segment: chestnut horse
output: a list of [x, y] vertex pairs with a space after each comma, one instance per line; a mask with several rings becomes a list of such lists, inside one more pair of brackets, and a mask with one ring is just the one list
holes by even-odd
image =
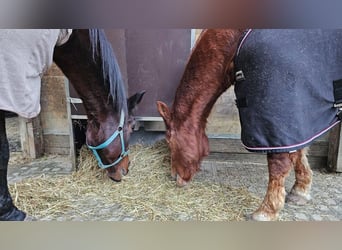
[[[86, 136], [87, 145], [94, 152], [100, 167], [106, 169], [108, 175], [112, 180], [120, 181], [123, 174], [127, 174], [129, 165], [128, 152], [128, 143], [134, 120], [132, 114], [133, 109], [142, 99], [144, 92], [138, 93], [127, 100], [124, 86], [119, 67], [111, 46], [103, 30], [92, 29], [88, 30], [73, 30], [70, 35], [65, 37], [64, 42], [57, 44], [58, 33], [54, 30], [3, 30], [1, 36], [10, 42], [3, 43], [1, 48], [8, 58], [6, 66], [16, 60], [19, 62], [19, 71], [40, 63], [43, 70], [49, 67], [53, 59], [72, 84], [82, 100], [88, 117]], [[15, 109], [17, 104], [13, 102], [7, 106], [4, 102], [0, 108], [0, 220], [25, 220], [26, 214], [14, 206], [7, 184], [7, 172], [9, 156], [9, 146], [6, 134], [5, 123], [5, 110], [13, 112], [28, 118], [34, 117], [40, 110], [39, 104], [40, 86], [39, 82], [42, 70], [30, 78], [24, 75], [23, 80], [24, 84], [32, 84], [32, 77], [36, 77], [32, 89], [39, 90], [28, 94], [23, 92], [24, 96], [34, 95], [38, 97], [38, 108], [29, 113], [24, 113]], [[22, 59], [18, 60], [15, 57], [21, 54], [14, 50], [19, 50], [27, 49], [27, 61]], [[36, 104], [26, 101], [24, 112]], [[5, 75], [3, 79], [7, 79], [11, 72], [5, 72], [1, 69]], [[15, 87], [17, 83], [15, 79], [8, 84]], [[15, 93], [9, 91], [3, 99]], [[1, 82], [0, 88], [5, 88]]]
[[[171, 109], [164, 103], [158, 100], [157, 108], [164, 121], [166, 128], [166, 137], [171, 153], [171, 176], [177, 180], [177, 185], [182, 186], [186, 185], [200, 168], [201, 161], [209, 152], [208, 138], [205, 133], [207, 119], [214, 104], [219, 96], [233, 84], [238, 85], [237, 76], [243, 78], [248, 76], [237, 75], [236, 62], [236, 55], [246, 34], [246, 30], [218, 29], [210, 29], [202, 32], [192, 52], [177, 90]], [[290, 170], [294, 168], [296, 181], [287, 197], [287, 201], [302, 204], [310, 200], [310, 192], [312, 180], [312, 173], [307, 158], [306, 144], [300, 144], [295, 150], [283, 149], [285, 150], [262, 151], [267, 153], [269, 179], [267, 191], [263, 201], [259, 207], [249, 218], [253, 220], [268, 221], [277, 219], [280, 211], [284, 207], [286, 193], [284, 185], [285, 179], [289, 174]], [[251, 83], [249, 97], [254, 95], [253, 89], [255, 85]], [[336, 109], [331, 102], [332, 116], [336, 116]], [[246, 120], [243, 122], [253, 127], [254, 120]], [[241, 118], [241, 110], [239, 105], [243, 106], [252, 103], [241, 103], [237, 102]], [[249, 54], [249, 61], [255, 61], [252, 56], [255, 51]], [[301, 96], [297, 100], [291, 99], [290, 102], [301, 102]], [[268, 97], [265, 97], [261, 100], [266, 102]], [[305, 60], [305, 56], [301, 55], [301, 60]], [[287, 67], [279, 71], [288, 71]], [[287, 95], [281, 100], [286, 101]], [[288, 110], [290, 115], [295, 112]], [[285, 50], [285, 58], [288, 52]], [[264, 133], [268, 134], [267, 128]], [[257, 67], [261, 67], [260, 63]]]

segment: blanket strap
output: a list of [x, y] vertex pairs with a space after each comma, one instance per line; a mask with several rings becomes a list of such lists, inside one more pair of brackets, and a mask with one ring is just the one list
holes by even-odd
[[342, 79], [337, 80], [333, 81], [334, 97], [335, 101], [334, 106], [335, 107], [341, 108], [342, 106]]
[[339, 110], [337, 114], [337, 116], [341, 121], [342, 119], [342, 79], [337, 80], [333, 81], [334, 97], [335, 100], [334, 107], [339, 108]]

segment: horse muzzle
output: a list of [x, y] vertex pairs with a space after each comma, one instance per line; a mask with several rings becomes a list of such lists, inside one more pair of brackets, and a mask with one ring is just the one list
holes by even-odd
[[186, 181], [183, 179], [177, 174], [176, 179], [176, 183], [178, 187], [185, 187], [188, 183], [188, 181]]
[[112, 180], [116, 182], [121, 182], [122, 176], [126, 176], [129, 172], [129, 170], [128, 168], [130, 164], [130, 162], [128, 162], [128, 164], [126, 168], [125, 167], [117, 166], [117, 170], [116, 168], [115, 171], [109, 171], [111, 170], [107, 169], [107, 176]]

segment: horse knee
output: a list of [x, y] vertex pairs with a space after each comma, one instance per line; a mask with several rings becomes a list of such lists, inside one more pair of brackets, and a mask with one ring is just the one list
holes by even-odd
[[268, 166], [270, 178], [274, 178], [278, 179], [282, 177], [286, 177], [293, 166], [291, 161], [290, 154], [288, 153], [274, 153], [272, 154], [268, 154], [267, 156]]

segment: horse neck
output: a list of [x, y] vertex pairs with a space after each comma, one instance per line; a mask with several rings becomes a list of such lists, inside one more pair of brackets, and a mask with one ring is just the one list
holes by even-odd
[[82, 74], [75, 73], [77, 68], [73, 67], [69, 70], [76, 70], [71, 72], [72, 71], [65, 70], [65, 67], [61, 66], [64, 70], [66, 76], [70, 81], [81, 99], [86, 110], [88, 117], [93, 117], [100, 121], [104, 118], [103, 114], [113, 113], [113, 101], [108, 92], [104, 88], [103, 83], [99, 82], [96, 78], [96, 74], [91, 74], [91, 69], [81, 69]]
[[179, 124], [186, 123], [191, 123], [204, 129], [206, 124], [207, 119], [213, 106], [220, 95], [230, 87], [232, 83], [232, 79], [233, 59], [241, 36], [243, 32], [242, 30], [206, 30], [201, 34], [200, 39], [197, 43], [191, 55], [176, 93], [173, 109], [174, 120]]
[[[100, 88], [98, 84], [84, 84], [84, 82], [72, 81], [73, 86], [81, 98], [86, 111], [89, 118], [92, 117], [99, 121], [103, 121], [106, 116], [114, 113], [113, 101], [109, 94], [104, 91]], [[115, 112], [119, 114], [119, 111]]]
[[[59, 67], [70, 81], [79, 96], [82, 100], [88, 116], [88, 118], [95, 119], [100, 122], [106, 119], [107, 114], [113, 114], [114, 110], [113, 105], [113, 100], [109, 93], [105, 88], [104, 80], [102, 74], [102, 69], [99, 64], [94, 61], [92, 51], [87, 47], [88, 49], [81, 48], [86, 46], [80, 44], [80, 40], [75, 38], [74, 33], [73, 35], [65, 46], [55, 48], [54, 55], [54, 61]], [[78, 32], [77, 36], [85, 35], [82, 32]]]

